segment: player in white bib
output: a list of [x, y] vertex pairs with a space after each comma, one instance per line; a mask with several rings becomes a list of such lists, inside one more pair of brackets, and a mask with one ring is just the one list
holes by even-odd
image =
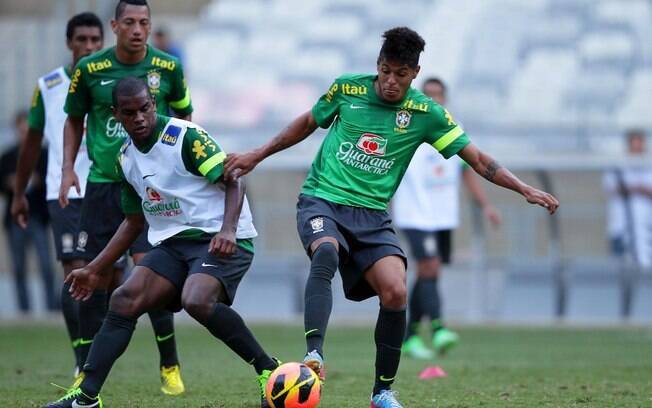
[[[77, 241], [80, 209], [85, 187], [85, 181], [91, 165], [85, 149], [81, 149], [75, 161], [75, 170], [82, 181], [79, 193], [71, 188], [69, 195], [70, 205], [64, 209], [59, 206], [58, 199], [63, 157], [63, 134], [66, 115], [63, 108], [68, 91], [72, 69], [81, 58], [101, 49], [103, 45], [103, 27], [99, 18], [93, 13], [81, 13], [68, 20], [66, 32], [67, 45], [72, 55], [71, 65], [59, 67], [39, 78], [34, 94], [28, 120], [29, 129], [26, 141], [21, 147], [16, 172], [16, 187], [11, 209], [15, 222], [25, 229], [28, 222], [29, 207], [25, 193], [32, 173], [38, 161], [44, 137], [48, 145], [46, 188], [46, 196], [54, 238], [57, 258], [62, 264], [65, 277], [73, 269], [75, 258], [74, 245]], [[61, 293], [62, 310], [76, 360], [76, 367], [81, 368], [82, 363], [77, 347], [79, 343], [79, 324], [76, 303], [69, 294], [69, 285], [64, 284]]]
[[85, 378], [78, 387], [47, 408], [102, 407], [99, 392], [113, 364], [127, 347], [139, 316], [149, 311], [164, 308], [175, 310], [184, 309], [247, 363], [253, 366], [258, 375], [262, 407], [266, 407], [265, 386], [271, 372], [279, 364], [265, 353], [239, 315], [231, 307], [239, 283], [251, 264], [254, 249], [252, 239], [257, 235], [242, 183], [238, 180], [224, 178], [224, 161], [226, 155], [214, 139], [201, 128], [190, 122], [157, 114], [155, 101], [144, 81], [134, 77], [127, 77], [118, 81], [113, 91], [113, 109], [116, 120], [121, 123], [130, 137], [121, 149], [118, 167], [123, 174], [122, 205], [126, 217], [105, 249], [83, 269], [74, 270], [66, 280], [72, 284], [73, 296], [78, 299], [89, 298], [110, 265], [137, 239], [147, 221], [149, 242], [154, 246], [136, 266], [128, 280], [113, 293], [105, 321], [96, 335], [84, 368]]
[[[624, 255], [627, 251], [642, 268], [652, 268], [652, 165], [642, 165], [636, 166], [630, 165], [626, 167], [607, 171], [603, 179], [603, 185], [608, 198], [607, 206], [608, 210], [607, 221], [607, 228], [612, 251], [616, 255]], [[633, 157], [646, 155], [646, 133], [642, 130], [630, 130], [626, 135], [629, 155]]]
[[[460, 185], [462, 180], [474, 199], [482, 208], [487, 218], [495, 225], [500, 224], [500, 215], [489, 202], [483, 189], [468, 165], [456, 156], [446, 160], [427, 146], [421, 146], [416, 151], [392, 202], [394, 222], [402, 231], [407, 239], [413, 256], [417, 262], [417, 279], [412, 288], [409, 298], [407, 334], [402, 349], [409, 356], [420, 359], [432, 359], [434, 354], [419, 335], [419, 327], [424, 317], [430, 322], [433, 346], [438, 353], [444, 353], [458, 343], [458, 335], [443, 325], [441, 301], [438, 284], [442, 264], [449, 264], [451, 256], [452, 231], [459, 226], [460, 197]], [[439, 78], [429, 78], [424, 82], [423, 92], [443, 107], [446, 103], [446, 86]]]

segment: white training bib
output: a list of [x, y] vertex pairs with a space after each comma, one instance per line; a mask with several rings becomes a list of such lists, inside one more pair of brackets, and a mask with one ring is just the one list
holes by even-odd
[[[38, 79], [38, 84], [45, 109], [45, 119], [44, 136], [48, 143], [48, 160], [46, 182], [46, 200], [58, 200], [62, 172], [61, 170], [63, 161], [64, 125], [67, 117], [64, 107], [70, 83], [70, 79], [65, 71], [64, 67], [60, 67]], [[68, 198], [83, 198], [88, 174], [91, 165], [86, 148], [86, 141], [84, 136], [77, 155], [74, 168], [79, 179], [81, 194], [78, 194], [74, 188], [69, 190]]]
[[400, 229], [414, 229], [430, 231], [453, 229], [459, 225], [459, 189], [463, 163], [457, 155], [446, 160], [431, 146], [424, 144], [417, 149], [399, 186], [392, 201], [393, 221]]
[[[192, 123], [171, 117], [159, 139], [149, 152], [145, 153], [140, 152], [129, 139], [122, 148], [120, 162], [125, 178], [134, 188], [141, 198], [143, 211], [149, 226], [148, 239], [152, 246], [187, 229], [198, 229], [210, 233], [216, 233], [221, 230], [224, 214], [225, 189], [222, 183], [211, 184], [205, 177], [194, 175], [185, 168], [182, 156], [183, 139], [188, 127], [197, 127]], [[257, 236], [247, 199], [245, 196], [237, 227], [236, 236], [239, 240]]]

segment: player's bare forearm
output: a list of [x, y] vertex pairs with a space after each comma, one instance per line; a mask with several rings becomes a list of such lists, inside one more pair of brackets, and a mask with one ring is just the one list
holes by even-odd
[[317, 126], [311, 111], [308, 111], [295, 119], [275, 137], [271, 141], [260, 147], [252, 151], [241, 154], [234, 154], [228, 155], [225, 164], [225, 178], [230, 178], [243, 176], [250, 172], [263, 160], [271, 155], [288, 148], [300, 142], [306, 138], [316, 130]]
[[112, 265], [125, 253], [136, 240], [141, 232], [144, 230], [145, 220], [143, 214], [134, 214], [132, 215], [127, 215], [105, 248], [89, 264], [87, 268], [91, 269], [102, 275], [111, 269]]
[[547, 209], [551, 214], [555, 212], [559, 204], [558, 200], [551, 195], [526, 184], [519, 179], [507, 169], [499, 164], [490, 156], [480, 151], [477, 147], [472, 144], [467, 144], [458, 154], [461, 158], [473, 168], [475, 172], [479, 174], [489, 181], [497, 185], [514, 191], [524, 196], [529, 203], [539, 205]]
[[314, 132], [318, 126], [310, 110], [295, 119], [272, 140], [260, 148], [256, 150], [259, 156], [261, 161], [271, 155], [288, 148], [302, 141]]
[[41, 145], [43, 137], [43, 132], [40, 130], [29, 128], [25, 141], [20, 147], [16, 171], [14, 190], [14, 194], [18, 196], [24, 195], [27, 185], [40, 157], [41, 151]]
[[224, 215], [222, 229], [223, 231], [236, 232], [239, 218], [243, 205], [245, 192], [245, 183], [240, 179], [229, 179], [224, 181], [225, 185], [225, 200]]

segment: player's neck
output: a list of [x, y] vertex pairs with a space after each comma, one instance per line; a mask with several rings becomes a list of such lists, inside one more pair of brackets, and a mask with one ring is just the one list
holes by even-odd
[[148, 50], [146, 46], [141, 50], [133, 53], [123, 49], [116, 45], [115, 50], [115, 54], [116, 58], [120, 63], [128, 65], [138, 64], [145, 59]]

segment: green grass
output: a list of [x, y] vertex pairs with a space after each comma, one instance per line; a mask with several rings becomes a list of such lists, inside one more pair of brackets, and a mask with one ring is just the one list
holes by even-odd
[[[447, 357], [436, 362], [450, 374], [448, 378], [422, 381], [416, 377], [426, 364], [404, 358], [395, 388], [400, 391], [400, 400], [407, 407], [652, 407], [652, 329], [491, 328], [467, 328], [459, 330], [463, 343]], [[182, 325], [178, 328], [177, 339], [187, 391], [183, 397], [171, 398], [159, 393], [157, 357], [151, 330], [144, 321], [140, 325], [128, 350], [115, 366], [102, 393], [107, 407], [186, 407], [209, 408], [258, 407], [257, 392], [253, 371], [198, 325]], [[48, 382], [69, 385], [71, 378], [72, 354], [67, 348], [64, 329], [48, 325], [2, 325], [0, 331], [0, 407], [35, 407], [61, 395]], [[320, 408], [368, 407], [373, 368], [372, 326], [361, 328], [332, 327], [328, 333], [327, 349], [328, 376]], [[268, 351], [285, 361], [301, 359], [304, 348], [301, 328], [297, 326], [254, 326], [254, 331]]]

